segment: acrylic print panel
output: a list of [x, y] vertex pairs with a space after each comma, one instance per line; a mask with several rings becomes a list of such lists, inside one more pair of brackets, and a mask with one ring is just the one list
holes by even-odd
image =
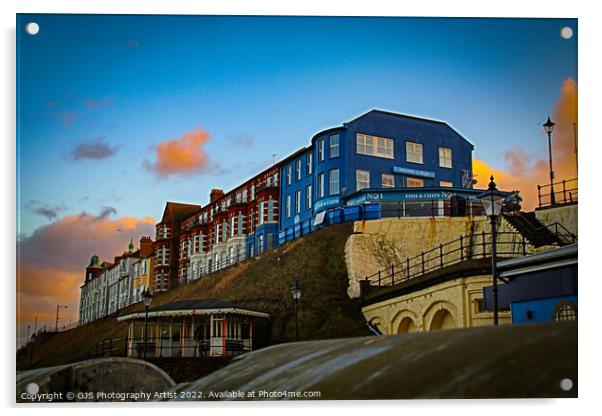
[[[555, 397], [577, 397], [577, 177], [577, 19], [536, 19], [348, 17], [96, 15], [22, 14], [17, 16], [18, 299], [17, 344], [17, 401], [285, 400]], [[480, 200], [493, 196], [504, 200], [488, 218]]]

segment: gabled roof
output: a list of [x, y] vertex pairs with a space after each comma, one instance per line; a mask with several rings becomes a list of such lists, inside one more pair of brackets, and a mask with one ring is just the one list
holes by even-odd
[[179, 221], [188, 216], [192, 214], [201, 210], [201, 205], [187, 204], [179, 203], [168, 201], [166, 204], [161, 222], [165, 222], [168, 220], [175, 221]]
[[436, 120], [398, 113], [377, 109], [373, 109], [355, 118], [350, 121], [342, 124], [344, 127], [358, 120], [376, 113], [407, 120], [415, 121], [432, 124], [435, 127], [442, 128], [446, 128], [452, 131], [456, 135], [471, 145], [474, 150], [474, 145], [462, 135], [458, 132], [446, 122]]
[[409, 115], [398, 113], [377, 109], [373, 109], [355, 118], [344, 124], [348, 124], [373, 113], [378, 113], [392, 116], [400, 118], [408, 119], [426, 122], [438, 124], [447, 125], [447, 123], [442, 121], [430, 119]]

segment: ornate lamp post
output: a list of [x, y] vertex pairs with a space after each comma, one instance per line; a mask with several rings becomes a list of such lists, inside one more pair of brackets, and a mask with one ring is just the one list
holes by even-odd
[[290, 288], [291, 294], [294, 301], [295, 309], [295, 341], [298, 341], [298, 306], [299, 300], [302, 296], [303, 288], [299, 285], [298, 281], [295, 281]]
[[551, 205], [555, 205], [555, 195], [553, 186], [554, 176], [552, 158], [551, 135], [554, 129], [555, 123], [551, 121], [550, 117], [548, 116], [547, 122], [543, 124], [544, 130], [548, 134], [549, 156], [549, 161], [550, 169], [549, 167], [550, 173], [549, 171], [550, 177], [550, 199]]
[[498, 297], [497, 274], [497, 268], [496, 259], [497, 251], [496, 244], [497, 234], [496, 225], [497, 219], [501, 213], [506, 194], [498, 190], [494, 181], [494, 177], [491, 175], [489, 185], [487, 190], [481, 194], [479, 196], [485, 210], [486, 214], [490, 219], [491, 226], [492, 262], [493, 295], [494, 299], [494, 326], [498, 325], [499, 320], [498, 313]]
[[147, 343], [147, 339], [148, 317], [149, 307], [152, 301], [152, 295], [148, 289], [148, 287], [142, 295], [142, 299], [144, 303], [145, 307], [145, 316], [144, 337], [143, 358], [146, 359]]

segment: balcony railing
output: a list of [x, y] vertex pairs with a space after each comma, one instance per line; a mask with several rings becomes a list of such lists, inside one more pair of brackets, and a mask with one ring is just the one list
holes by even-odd
[[539, 207], [548, 207], [556, 205], [568, 204], [578, 202], [578, 179], [563, 180], [552, 184], [542, 185], [537, 185], [538, 193], [538, 201]]

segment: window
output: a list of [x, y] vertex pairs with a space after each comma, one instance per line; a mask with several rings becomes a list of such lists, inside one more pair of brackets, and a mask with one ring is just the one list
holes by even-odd
[[445, 187], [454, 187], [453, 182], [445, 181], [440, 181], [440, 186]]
[[268, 202], [268, 222], [273, 222], [274, 220], [274, 202], [271, 198]]
[[419, 143], [409, 142], [409, 140], [406, 144], [406, 160], [409, 162], [423, 164], [423, 145]]
[[290, 194], [286, 196], [285, 209], [286, 213], [286, 217], [289, 218], [291, 215], [291, 198]]
[[335, 135], [330, 136], [329, 141], [329, 148], [330, 146], [329, 156], [330, 158], [339, 157], [339, 135], [337, 134]]
[[382, 188], [394, 188], [395, 186], [395, 179], [394, 175], [390, 174], [382, 174]]
[[323, 198], [324, 196], [324, 175], [323, 173], [319, 173], [318, 176], [318, 198]]
[[452, 168], [452, 149], [450, 148], [443, 147], [439, 147], [439, 166], [442, 167], [448, 168]]
[[406, 180], [406, 186], [409, 187], [424, 187], [424, 179], [408, 178]]
[[339, 169], [333, 169], [329, 171], [329, 195], [335, 195], [339, 194]]
[[301, 178], [301, 160], [296, 160], [296, 179], [298, 182]]
[[236, 217], [232, 216], [230, 220], [231, 221], [230, 226], [230, 237], [234, 237], [236, 232]]
[[296, 191], [295, 194], [295, 214], [296, 214], [300, 213], [301, 209], [301, 195], [300, 191]]
[[357, 189], [358, 191], [365, 188], [369, 188], [370, 186], [370, 173], [369, 171], [361, 170], [356, 170], [356, 183]]
[[322, 139], [321, 138], [318, 142], [318, 161], [320, 162], [324, 161], [324, 140]]
[[267, 203], [263, 202], [260, 202], [259, 207], [259, 213], [258, 224], [260, 225], [264, 223], [264, 218], [265, 204]]
[[291, 184], [292, 176], [292, 165], [288, 165], [286, 169], [286, 181], [287, 185], [289, 185]]
[[306, 156], [306, 175], [311, 175], [313, 170], [313, 160], [312, 153], [308, 153]]
[[577, 311], [575, 305], [571, 302], [566, 301], [562, 301], [558, 303], [554, 311], [553, 316], [554, 321], [558, 322], [561, 321], [571, 321], [577, 319]]
[[312, 205], [312, 187], [311, 185], [307, 185], [306, 188], [306, 209], [311, 209]]
[[238, 215], [237, 227], [238, 225], [238, 235], [242, 235], [243, 233], [243, 215], [244, 214], [240, 213]]
[[360, 154], [385, 158], [394, 159], [394, 140], [386, 138], [357, 133], [356, 138], [356, 152]]

